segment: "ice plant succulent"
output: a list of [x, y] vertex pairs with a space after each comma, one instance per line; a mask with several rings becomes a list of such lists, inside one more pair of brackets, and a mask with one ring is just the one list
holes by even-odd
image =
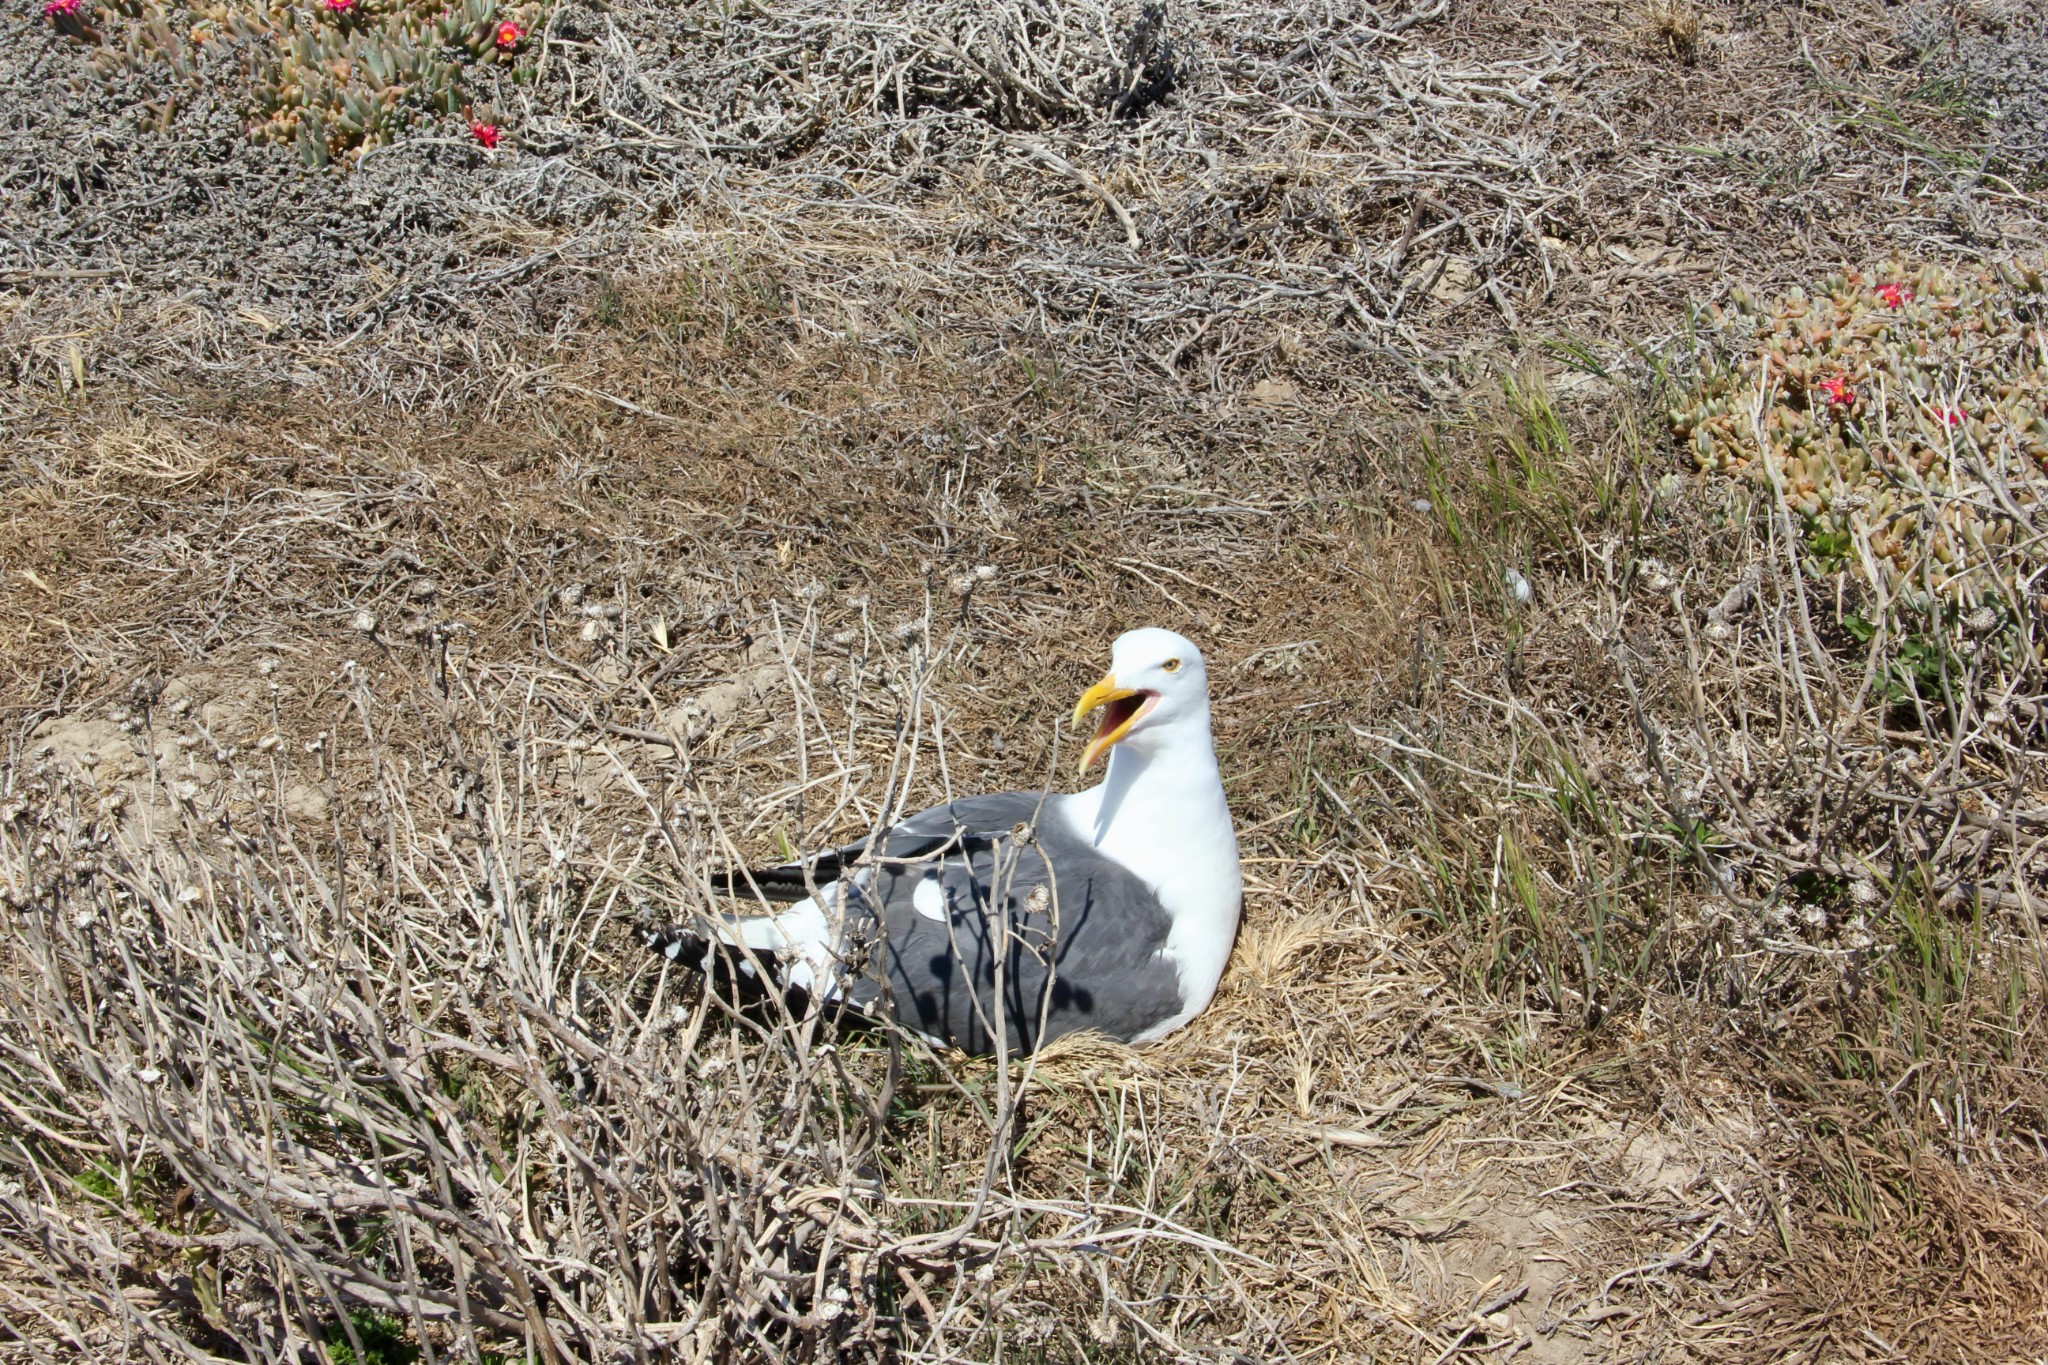
[[1729, 307], [1715, 310], [1724, 359], [1704, 375], [1697, 393], [1672, 411], [1673, 429], [1702, 470], [1742, 481], [1785, 508], [1801, 528], [1810, 573], [1875, 573], [1875, 601], [1888, 602], [1901, 635], [1934, 630], [1989, 603], [2032, 600], [2032, 584], [2048, 567], [2048, 552], [2022, 520], [2048, 507], [2048, 353], [2042, 343], [2048, 272], [2039, 261], [1964, 272], [1933, 266], [1847, 273], [1772, 300], [1759, 300], [1738, 288]]
[[[203, 79], [191, 57], [199, 44], [233, 44], [245, 86], [235, 101], [249, 111], [246, 132], [255, 140], [293, 146], [309, 169], [351, 163], [366, 149], [387, 144], [409, 127], [457, 118], [457, 132], [470, 129], [467, 107], [483, 64], [497, 68], [493, 75], [524, 81], [534, 57], [532, 35], [544, 31], [554, 0], [225, 0], [190, 11], [198, 24], [189, 32], [165, 19], [161, 0], [95, 4], [95, 0], [31, 0], [44, 5], [56, 32], [87, 41], [94, 77], [112, 84], [146, 68], [192, 84]], [[153, 105], [159, 126], [196, 102], [173, 90], [175, 97]], [[91, 24], [102, 19], [109, 30], [102, 42]]]

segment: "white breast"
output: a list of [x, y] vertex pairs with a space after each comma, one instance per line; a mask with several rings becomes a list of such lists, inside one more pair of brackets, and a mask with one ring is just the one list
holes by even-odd
[[1183, 1011], [1141, 1034], [1135, 1041], [1153, 1041], [1184, 1025], [1212, 1001], [1233, 947], [1241, 909], [1242, 881], [1235, 835], [1219, 781], [1212, 776], [1208, 784], [1157, 791], [1134, 790], [1127, 795], [1110, 826], [1095, 837], [1100, 788], [1071, 796], [1061, 810], [1076, 831], [1127, 868], [1154, 891], [1171, 920], [1165, 952], [1175, 965], [1183, 996]]

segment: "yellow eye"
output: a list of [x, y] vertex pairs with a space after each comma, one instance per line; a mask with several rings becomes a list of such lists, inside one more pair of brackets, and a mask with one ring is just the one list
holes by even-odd
[[1162, 665], [1163, 670], [1169, 673], [1173, 673], [1178, 672], [1181, 667], [1181, 661], [1177, 658], [1172, 658], [1165, 661]]

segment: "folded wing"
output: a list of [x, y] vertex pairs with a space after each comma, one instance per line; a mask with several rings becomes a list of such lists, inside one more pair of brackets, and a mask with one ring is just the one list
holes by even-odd
[[[927, 810], [893, 827], [874, 846], [866, 841], [828, 852], [802, 865], [728, 874], [714, 885], [723, 894], [793, 905], [781, 915], [791, 924], [834, 925], [837, 979], [830, 993], [876, 1014], [888, 1014], [934, 1042], [976, 1053], [1030, 1052], [1065, 1034], [1089, 1028], [1126, 1041], [1180, 1012], [1183, 998], [1176, 966], [1165, 952], [1170, 917], [1151, 888], [1069, 829], [1039, 794], [1007, 793], [964, 799]], [[748, 935], [752, 946], [779, 947], [775, 941]]]

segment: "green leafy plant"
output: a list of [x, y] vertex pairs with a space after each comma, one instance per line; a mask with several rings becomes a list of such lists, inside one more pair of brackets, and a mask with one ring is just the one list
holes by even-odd
[[103, 1164], [95, 1161], [72, 1177], [74, 1183], [87, 1193], [118, 1204], [123, 1197], [119, 1180], [115, 1173]]
[[[1906, 705], [1915, 695], [1923, 699], [1941, 698], [1946, 682], [1963, 677], [1963, 663], [1939, 637], [1923, 633], [1912, 633], [1897, 641], [1876, 676], [1875, 689], [1894, 705]], [[1845, 630], [1860, 643], [1871, 646], [1876, 640], [1879, 628], [1858, 612], [1848, 612], [1841, 618]]]
[[[404, 1339], [404, 1325], [398, 1320], [363, 1308], [349, 1311], [346, 1325], [339, 1321], [329, 1324], [323, 1334], [326, 1353], [331, 1365], [411, 1365], [421, 1354], [417, 1346]], [[359, 1342], [362, 1354], [356, 1353]]]

